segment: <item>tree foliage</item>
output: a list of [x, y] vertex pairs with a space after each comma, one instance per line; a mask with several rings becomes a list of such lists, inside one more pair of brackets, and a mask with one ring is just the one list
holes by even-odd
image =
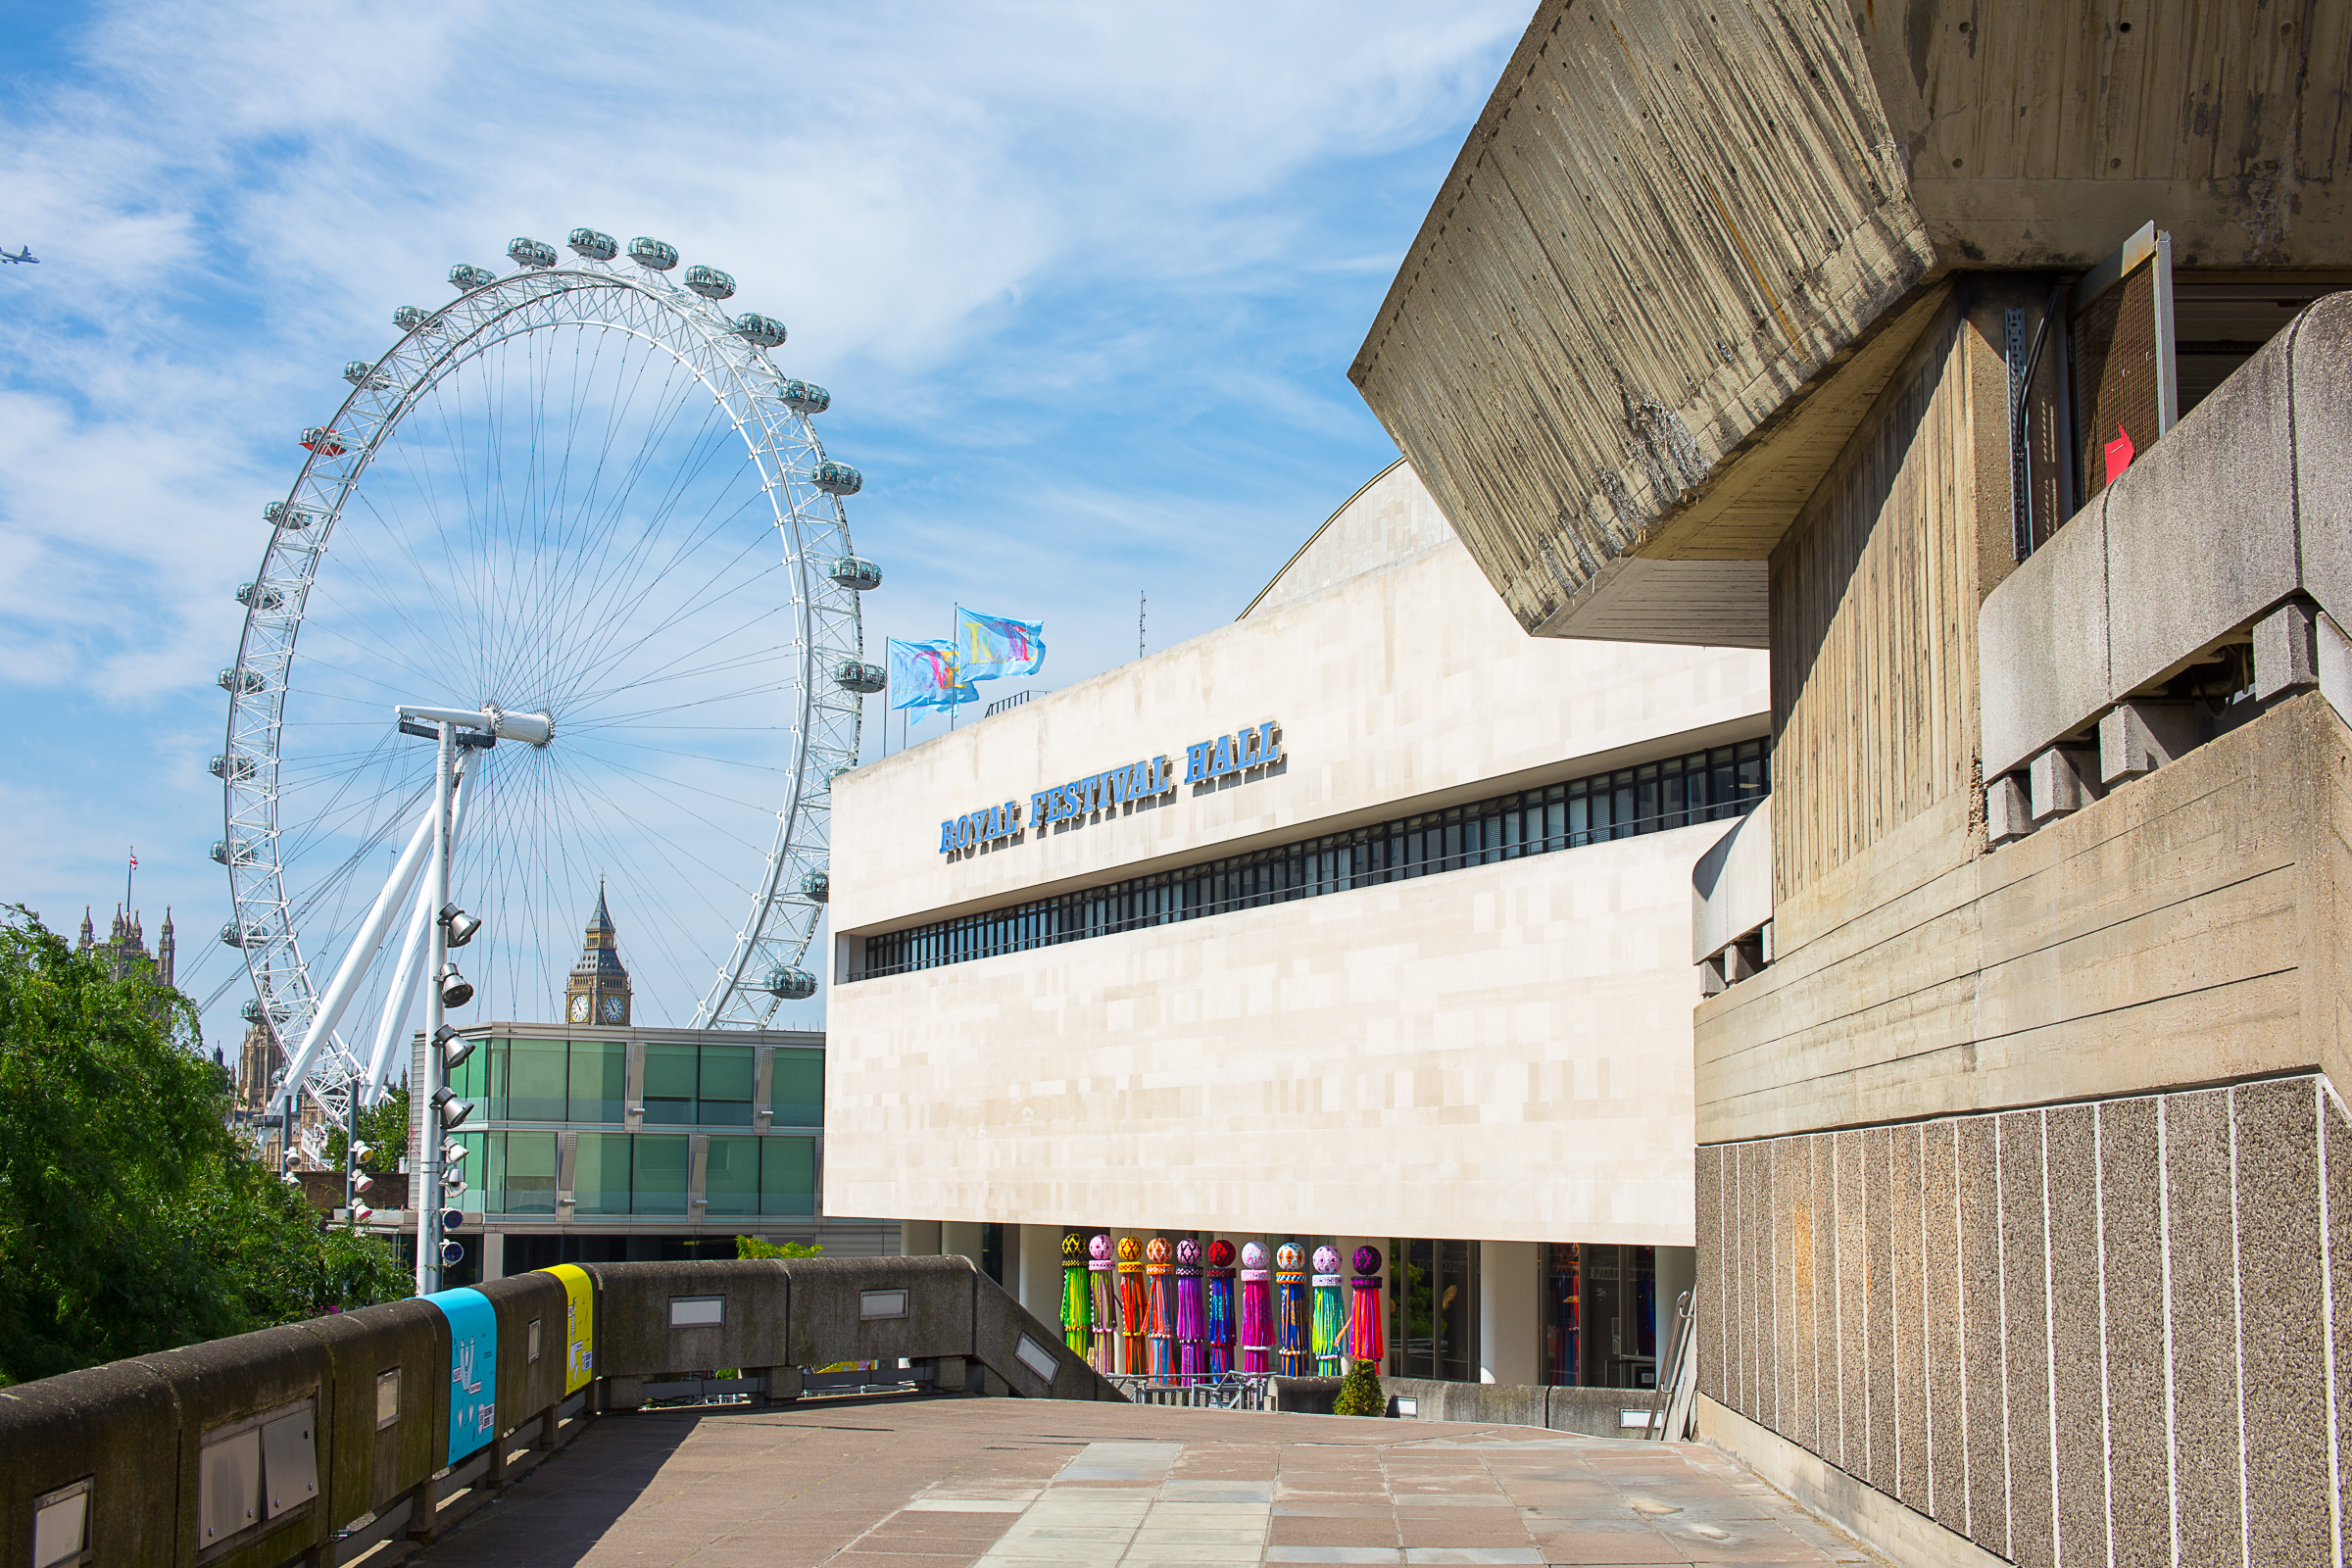
[[738, 1259], [794, 1259], [815, 1257], [824, 1251], [822, 1244], [806, 1244], [793, 1242], [771, 1243], [761, 1238], [740, 1235], [735, 1238]]
[[1387, 1409], [1386, 1396], [1373, 1362], [1357, 1359], [1345, 1377], [1334, 1398], [1333, 1413], [1339, 1415], [1369, 1416], [1385, 1416]]
[[0, 919], [0, 1386], [410, 1294], [407, 1277], [384, 1244], [354, 1231], [327, 1231], [296, 1191], [253, 1158], [224, 1124], [230, 1091], [217, 1065], [201, 1055], [194, 1005], [142, 972], [117, 979], [98, 956], [78, 954], [20, 906]]
[[[363, 1172], [374, 1178], [397, 1173], [402, 1158], [408, 1154], [411, 1132], [410, 1100], [406, 1085], [392, 1089], [381, 1102], [360, 1112], [360, 1142], [368, 1150], [361, 1161]], [[325, 1141], [325, 1155], [329, 1168], [343, 1169], [348, 1141], [345, 1129], [339, 1126], [330, 1130]]]

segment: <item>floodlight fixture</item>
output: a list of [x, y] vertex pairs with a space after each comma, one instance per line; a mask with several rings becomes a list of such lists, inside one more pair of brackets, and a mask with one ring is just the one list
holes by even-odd
[[435, 1031], [434, 1042], [443, 1052], [445, 1070], [454, 1072], [476, 1049], [477, 1042], [473, 1039], [461, 1037], [456, 1027], [445, 1023]]
[[374, 1184], [373, 1179], [362, 1172], [354, 1177], [351, 1184], [354, 1194], [364, 1193], [371, 1189]]
[[464, 1261], [466, 1252], [462, 1243], [452, 1240], [446, 1240], [439, 1244], [438, 1252], [439, 1261], [444, 1268], [454, 1267]]
[[457, 1230], [463, 1227], [466, 1218], [462, 1210], [455, 1208], [443, 1208], [438, 1212], [439, 1228], [445, 1232]]
[[453, 1138], [444, 1143], [442, 1150], [443, 1160], [446, 1167], [454, 1168], [464, 1161], [467, 1153], [466, 1146]]
[[469, 915], [454, 903], [444, 904], [437, 916], [439, 923], [446, 929], [446, 945], [451, 948], [463, 947], [469, 943], [481, 928], [482, 922], [479, 918]]
[[475, 993], [473, 987], [464, 979], [454, 962], [447, 962], [444, 966], [438, 981], [440, 995], [444, 1005], [451, 1007], [462, 1006], [469, 1003]]
[[460, 1099], [444, 1085], [433, 1094], [431, 1102], [439, 1113], [445, 1130], [454, 1131], [471, 1115], [475, 1107], [474, 1102]]
[[353, 1224], [366, 1224], [377, 1212], [365, 1203], [355, 1201], [348, 1211]]

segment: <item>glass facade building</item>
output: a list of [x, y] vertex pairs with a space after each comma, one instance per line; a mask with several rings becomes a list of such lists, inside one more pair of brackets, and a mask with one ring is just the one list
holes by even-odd
[[730, 1256], [737, 1233], [818, 1243], [849, 1256], [896, 1250], [896, 1226], [874, 1221], [828, 1221], [822, 1209], [823, 1035], [801, 1032], [700, 1031], [497, 1023], [463, 1031], [477, 1046], [448, 1077], [450, 1089], [475, 1108], [452, 1140], [466, 1152], [459, 1169], [467, 1187], [450, 1203], [467, 1216], [468, 1263], [460, 1272], [478, 1278], [554, 1261], [650, 1256]]

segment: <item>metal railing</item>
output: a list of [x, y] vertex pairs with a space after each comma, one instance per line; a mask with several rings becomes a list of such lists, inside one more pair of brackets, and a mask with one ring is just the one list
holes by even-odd
[[1273, 1408], [1269, 1391], [1271, 1374], [1230, 1373], [1223, 1374], [1160, 1375], [1113, 1374], [1108, 1379], [1131, 1402], [1191, 1407], [1258, 1411]]

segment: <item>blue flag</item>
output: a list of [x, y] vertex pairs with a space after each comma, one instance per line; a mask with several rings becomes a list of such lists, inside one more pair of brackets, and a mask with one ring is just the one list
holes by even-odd
[[893, 638], [888, 642], [890, 704], [891, 710], [958, 706], [977, 701], [977, 695], [970, 685], [959, 681], [955, 644], [942, 640], [907, 642]]
[[979, 613], [957, 607], [955, 650], [958, 678], [966, 683], [983, 679], [1035, 674], [1041, 669], [1046, 650], [1041, 624]]

